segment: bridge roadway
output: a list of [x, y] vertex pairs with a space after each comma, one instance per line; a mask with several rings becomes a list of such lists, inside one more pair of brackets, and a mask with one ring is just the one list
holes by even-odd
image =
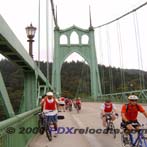
[[[28, 147], [76, 147], [106, 147], [112, 145], [110, 146], [117, 147], [121, 147], [120, 137], [120, 133], [119, 132], [115, 139], [113, 138], [111, 134], [97, 133], [91, 134], [89, 133], [85, 134], [87, 133], [80, 134], [78, 130], [75, 134], [70, 134], [69, 131], [66, 135], [64, 131], [64, 133], [60, 134], [50, 142], [47, 139], [45, 134], [43, 135], [36, 135], [31, 142]], [[78, 115], [75, 109], [74, 108], [72, 112], [63, 112], [59, 113], [62, 114], [66, 117], [65, 118], [64, 120], [59, 120], [59, 127], [74, 127], [74, 129], [85, 129], [86, 132], [86, 127], [89, 127], [89, 129], [103, 129], [100, 117], [100, 107], [101, 103], [92, 103], [88, 102], [82, 104], [82, 109], [80, 113]], [[147, 121], [145, 117], [141, 114], [140, 113], [139, 118], [140, 122], [143, 123], [147, 124]], [[117, 129], [121, 128], [120, 127], [121, 117], [119, 117], [114, 123]], [[120, 115], [121, 104], [117, 104], [116, 106], [117, 106], [119, 114]], [[60, 132], [64, 129], [60, 129], [59, 133], [62, 133]], [[147, 106], [144, 106], [146, 110], [147, 110]], [[66, 129], [66, 133], [67, 131], [69, 129]]]

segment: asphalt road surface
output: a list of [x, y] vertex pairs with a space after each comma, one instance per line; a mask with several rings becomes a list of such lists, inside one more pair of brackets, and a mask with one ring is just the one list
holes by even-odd
[[[74, 108], [72, 112], [67, 111], [58, 113], [65, 116], [65, 120], [59, 120], [58, 123], [59, 128], [58, 131], [58, 135], [57, 137], [53, 137], [53, 139], [50, 143], [48, 140], [45, 133], [42, 135], [36, 135], [31, 142], [28, 147], [106, 147], [110, 146], [115, 147], [121, 147], [121, 140], [119, 131], [115, 139], [113, 138], [112, 134], [104, 134], [103, 131], [102, 123], [100, 117], [100, 107], [101, 103], [94, 103], [89, 102], [85, 103], [82, 103], [82, 110], [78, 114]], [[122, 104], [116, 104], [118, 111], [119, 115], [118, 119], [114, 122], [116, 128], [120, 131], [120, 121], [121, 123], [120, 111]], [[139, 114], [139, 118], [140, 122], [141, 123], [145, 124], [145, 128], [147, 125], [147, 119], [141, 114]], [[146, 110], [147, 112], [147, 106], [144, 106]]]

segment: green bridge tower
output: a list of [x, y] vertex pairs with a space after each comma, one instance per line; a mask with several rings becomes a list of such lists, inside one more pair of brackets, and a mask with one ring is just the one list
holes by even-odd
[[83, 29], [73, 25], [72, 27], [65, 29], [61, 30], [58, 26], [55, 27], [54, 32], [54, 56], [53, 61], [52, 80], [52, 86], [55, 91], [60, 95], [61, 95], [61, 71], [62, 65], [66, 58], [72, 54], [73, 53], [77, 53], [85, 59], [90, 67], [91, 90], [91, 96], [94, 100], [95, 99], [102, 94], [101, 89], [100, 77], [99, 72], [97, 61], [96, 53], [95, 44], [94, 30], [90, 22], [90, 26], [89, 29]]

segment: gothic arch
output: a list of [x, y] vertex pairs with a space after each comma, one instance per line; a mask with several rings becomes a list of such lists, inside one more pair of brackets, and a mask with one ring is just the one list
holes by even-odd
[[[86, 60], [90, 68], [91, 89], [91, 96], [94, 100], [95, 99], [102, 94], [101, 91], [101, 87], [99, 73], [97, 62], [95, 46], [94, 37], [94, 30], [92, 29], [85, 30], [75, 26], [73, 26], [71, 27], [63, 30], [55, 29], [55, 32], [54, 37], [55, 35], [54, 47], [55, 51], [54, 52], [53, 66], [52, 75], [52, 85], [54, 89], [56, 92], [57, 93], [61, 94], [61, 77], [60, 72], [61, 74], [61, 69], [62, 65], [66, 58], [74, 52], [78, 53], [78, 54]], [[67, 36], [67, 40], [68, 40], [72, 39], [70, 38], [72, 33], [76, 34], [78, 42], [73, 42], [75, 43], [70, 42], [69, 44], [59, 44], [60, 36], [63, 35], [63, 34]], [[82, 44], [82, 36], [85, 36], [83, 35], [87, 35], [89, 39], [88, 40], [88, 44]]]
[[60, 44], [68, 44], [68, 40], [67, 36], [63, 34], [63, 35], [60, 36]]
[[79, 34], [78, 36], [77, 32], [73, 31], [70, 36], [70, 44], [79, 44]]
[[89, 40], [89, 37], [88, 36], [84, 34], [83, 36], [82, 34], [81, 43], [84, 44], [88, 44]]

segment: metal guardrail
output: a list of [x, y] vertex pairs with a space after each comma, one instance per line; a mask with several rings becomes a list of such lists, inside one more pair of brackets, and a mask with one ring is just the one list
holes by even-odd
[[37, 116], [33, 115], [40, 110], [40, 106], [39, 108], [34, 109], [23, 113], [15, 116], [6, 120], [0, 122], [0, 147], [25, 147], [28, 142], [37, 132], [33, 132], [33, 130], [36, 126], [37, 129]]
[[110, 99], [114, 102], [117, 102], [122, 103], [127, 102], [127, 97], [132, 94], [134, 94], [138, 96], [139, 98], [139, 102], [142, 103], [147, 103], [147, 89], [142, 89], [144, 90], [140, 90], [130, 91], [118, 93], [106, 94], [99, 96], [96, 98], [89, 97], [87, 98], [82, 98], [83, 101], [87, 101], [87, 102], [89, 101], [102, 102], [106, 100], [106, 99]]

